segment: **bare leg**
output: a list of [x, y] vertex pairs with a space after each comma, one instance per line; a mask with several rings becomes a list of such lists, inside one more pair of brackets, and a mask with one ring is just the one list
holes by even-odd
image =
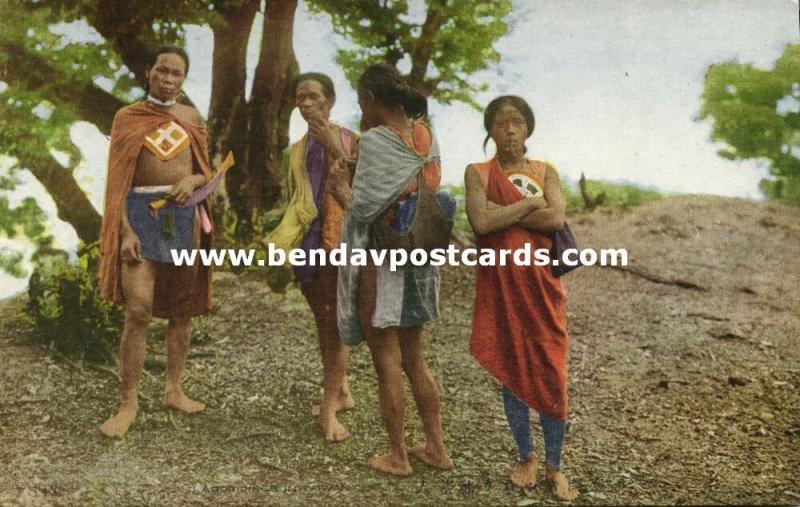
[[[349, 410], [355, 407], [350, 389], [346, 369], [349, 353], [348, 348], [342, 343], [338, 333], [336, 318], [336, 303], [326, 303], [324, 299], [330, 297], [329, 292], [325, 295], [315, 295], [305, 294], [314, 315], [317, 326], [318, 339], [324, 372], [324, 393], [332, 393], [332, 403], [336, 412]], [[312, 415], [317, 418], [320, 414], [320, 404], [313, 404], [311, 410]], [[334, 284], [330, 290], [336, 292], [335, 279]]]
[[348, 438], [349, 434], [339, 422], [336, 416], [337, 411], [354, 406], [349, 389], [345, 390], [346, 382], [346, 367], [348, 356], [348, 348], [340, 341], [336, 321], [336, 310], [334, 305], [322, 303], [318, 320], [318, 334], [322, 356], [324, 377], [323, 382], [323, 398], [319, 414], [319, 421], [326, 440], [336, 442], [342, 441]]
[[303, 291], [315, 318], [319, 343], [323, 366], [323, 400], [317, 411], [319, 422], [326, 440], [333, 442], [339, 442], [347, 439], [350, 435], [335, 416], [338, 411], [352, 408], [354, 404], [346, 377], [346, 366], [349, 353], [347, 347], [342, 343], [338, 333], [335, 301], [330, 303], [330, 294], [336, 294], [337, 273], [335, 269], [322, 267], [318, 277], [314, 282], [306, 284]]
[[402, 367], [410, 381], [417, 409], [423, 423], [424, 432], [426, 436], [426, 443], [412, 447], [410, 453], [427, 464], [438, 469], [447, 470], [451, 469], [453, 465], [444, 445], [441, 424], [439, 395], [436, 384], [421, 352], [421, 342], [422, 326], [410, 328], [400, 328], [399, 333], [400, 338], [399, 343], [402, 356]]
[[187, 317], [170, 318], [165, 337], [167, 356], [167, 379], [163, 404], [168, 407], [187, 413], [196, 413], [202, 411], [206, 407], [202, 403], [192, 400], [185, 395], [182, 389], [181, 378], [185, 368], [187, 355], [191, 338], [191, 319]]
[[126, 297], [125, 320], [120, 346], [121, 400], [117, 414], [105, 422], [100, 429], [103, 434], [109, 437], [123, 437], [134, 420], [138, 410], [138, 401], [139, 383], [146, 350], [146, 342], [148, 327], [151, 319], [153, 292], [155, 281], [155, 267], [147, 260], [140, 263], [131, 264], [121, 263], [123, 291]]
[[[343, 380], [346, 374], [347, 349], [341, 342], [338, 335], [327, 335], [319, 339], [337, 343], [329, 343], [327, 354], [323, 359], [324, 365], [324, 391], [322, 403], [320, 407], [319, 420], [326, 440], [336, 442], [342, 441], [348, 438], [349, 434], [339, 422], [336, 416], [337, 411], [347, 403], [346, 398], [343, 402], [341, 397]], [[348, 392], [347, 397], [351, 406], [353, 402]]]
[[387, 431], [391, 447], [390, 454], [371, 457], [367, 464], [380, 471], [401, 476], [412, 473], [405, 444], [404, 419], [404, 398], [402, 366], [402, 357], [399, 346], [397, 328], [377, 329], [371, 325], [376, 303], [376, 268], [370, 265], [361, 268], [358, 295], [359, 317], [362, 329], [369, 347], [378, 378], [380, 407], [383, 421]]
[[404, 392], [403, 388], [402, 357], [398, 340], [398, 333], [397, 328], [389, 328], [381, 330], [375, 330], [368, 334], [367, 341], [378, 377], [380, 406], [382, 418], [387, 431], [391, 447], [391, 452], [387, 454], [373, 457], [367, 462], [370, 466], [380, 471], [395, 475], [407, 475], [412, 472], [405, 443], [404, 418]]
[[[329, 363], [325, 359], [332, 361], [332, 366], [338, 370], [333, 372], [328, 383], [325, 381], [328, 377], [324, 374], [324, 393], [329, 391], [334, 394], [332, 402], [336, 412], [347, 411], [354, 408], [355, 403], [350, 390], [349, 381], [346, 370], [347, 363], [349, 356], [349, 350], [341, 341], [338, 334], [338, 329], [332, 333], [327, 334], [318, 334], [318, 339], [320, 343], [320, 349], [324, 370]], [[311, 415], [318, 418], [320, 414], [321, 404], [315, 403], [311, 405]], [[333, 340], [335, 348], [330, 354], [322, 342], [328, 342]], [[334, 312], [334, 330], [336, 326]], [[339, 368], [342, 374], [337, 373]], [[337, 378], [341, 379], [339, 382]]]

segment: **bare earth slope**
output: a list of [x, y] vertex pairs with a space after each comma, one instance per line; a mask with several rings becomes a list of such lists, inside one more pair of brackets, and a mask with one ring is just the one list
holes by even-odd
[[[0, 337], [0, 504], [211, 504], [296, 503], [401, 504], [460, 502], [471, 504], [554, 504], [543, 484], [526, 493], [513, 489], [507, 476], [516, 454], [495, 384], [470, 358], [467, 349], [474, 295], [473, 268], [444, 269], [440, 319], [429, 327], [427, 356], [441, 389], [446, 440], [456, 465], [451, 473], [436, 472], [415, 461], [413, 476], [399, 481], [379, 475], [362, 465], [367, 457], [387, 447], [377, 408], [376, 381], [366, 347], [354, 349], [350, 369], [357, 408], [341, 417], [353, 438], [340, 445], [325, 445], [308, 409], [320, 397], [321, 371], [310, 313], [297, 289], [282, 295], [271, 295], [257, 273], [238, 276], [221, 272], [215, 280], [215, 314], [198, 322], [186, 390], [209, 406], [204, 414], [191, 417], [168, 413], [159, 403], [163, 382], [162, 324], [154, 325], [139, 415], [129, 434], [121, 442], [102, 439], [97, 427], [115, 408], [118, 386], [114, 371], [50, 360], [48, 350], [26, 342], [27, 327], [15, 314], [21, 300], [3, 301]], [[571, 415], [564, 461], [566, 473], [582, 492], [581, 504], [713, 503], [800, 503], [800, 313], [800, 209], [725, 198], [691, 196], [669, 199], [626, 210], [599, 210], [569, 219], [581, 247], [628, 248], [630, 265], [625, 268], [583, 268], [566, 276], [571, 334], [570, 379]], [[421, 439], [421, 427], [408, 392], [406, 412], [409, 443]], [[542, 454], [541, 434], [535, 430], [536, 448]]]

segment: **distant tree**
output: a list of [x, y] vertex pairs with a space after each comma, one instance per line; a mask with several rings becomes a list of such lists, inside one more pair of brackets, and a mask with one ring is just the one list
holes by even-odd
[[711, 138], [727, 145], [718, 152], [721, 156], [733, 160], [752, 159], [767, 162], [772, 178], [763, 180], [759, 186], [768, 198], [800, 205], [800, 44], [789, 44], [772, 70], [763, 70], [750, 65], [733, 62], [711, 65], [707, 71], [702, 101], [701, 118], [711, 120], [713, 128]]

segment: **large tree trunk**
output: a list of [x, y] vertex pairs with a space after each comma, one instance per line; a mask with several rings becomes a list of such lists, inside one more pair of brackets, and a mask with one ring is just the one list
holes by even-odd
[[[274, 207], [281, 195], [281, 158], [283, 149], [288, 145], [288, 125], [293, 103], [289, 88], [298, 68], [292, 45], [294, 16], [297, 5], [297, 0], [267, 0], [264, 15], [259, 61], [256, 67], [249, 104], [245, 99], [245, 67], [246, 45], [255, 10], [259, 2], [253, 2], [228, 13], [223, 13], [227, 24], [214, 29], [215, 42], [211, 108], [209, 112], [209, 128], [212, 158], [219, 158], [232, 149], [237, 161], [236, 167], [226, 175], [227, 204], [236, 216], [235, 236], [247, 242], [253, 235], [253, 222], [259, 214]], [[218, 224], [222, 217], [216, 213]]]
[[294, 99], [291, 95], [291, 84], [299, 69], [293, 49], [293, 29], [297, 0], [268, 0], [266, 4], [260, 59], [255, 73], [250, 111], [250, 166], [254, 174], [260, 175], [254, 181], [254, 208], [258, 210], [269, 210], [279, 201], [281, 192], [281, 166], [282, 153], [288, 144], [289, 119], [294, 106]]
[[100, 237], [101, 216], [95, 209], [85, 193], [79, 186], [70, 170], [61, 166], [53, 157], [38, 157], [27, 161], [24, 157], [19, 160], [21, 166], [26, 167], [46, 189], [55, 202], [57, 210], [58, 218], [69, 223], [74, 227], [79, 238], [86, 243], [94, 242]]
[[[282, 153], [288, 144], [289, 121], [294, 102], [290, 89], [291, 83], [298, 72], [298, 66], [293, 49], [293, 29], [297, 0], [267, 0], [266, 5], [259, 62], [256, 68], [249, 108], [249, 135], [246, 183], [237, 197], [245, 201], [252, 214], [239, 216], [240, 220], [254, 218], [257, 214], [269, 210], [279, 201], [281, 193], [281, 165]], [[243, 223], [246, 233], [250, 224]]]
[[238, 199], [230, 201], [227, 189], [244, 185], [237, 174], [247, 167], [248, 148], [247, 143], [248, 112], [245, 94], [246, 74], [246, 58], [247, 46], [253, 23], [260, 1], [255, 0], [229, 11], [220, 10], [225, 22], [213, 27], [214, 46], [212, 60], [212, 83], [208, 122], [210, 159], [216, 167], [228, 151], [233, 151], [237, 166], [226, 177], [226, 186], [218, 188], [214, 195], [214, 219], [217, 224], [225, 226], [223, 219], [231, 214], [227, 213], [231, 207], [235, 216], [249, 212]]
[[[293, 26], [297, 0], [266, 0], [260, 56], [256, 70], [249, 105], [245, 96], [247, 43], [260, 0], [249, 0], [230, 10], [219, 9], [225, 23], [213, 27], [214, 41], [212, 91], [208, 121], [210, 154], [215, 166], [228, 150], [233, 150], [237, 165], [226, 177], [225, 191], [218, 197], [226, 206], [216, 206], [215, 221], [222, 226], [222, 213], [229, 207], [236, 219], [236, 236], [244, 240], [252, 238], [254, 218], [274, 207], [281, 195], [281, 155], [288, 143], [288, 129], [293, 103], [289, 88], [299, 69], [293, 49]], [[54, 70], [43, 61], [11, 60], [13, 65], [28, 69], [23, 78], [16, 71], [14, 82], [23, 81], [29, 88], [47, 91], [54, 103], [71, 104], [83, 118], [97, 125], [101, 131], [109, 132], [115, 111], [125, 104], [91, 83], [74, 83], [63, 87], [64, 76], [55, 76]], [[121, 0], [101, 0], [88, 16], [90, 22], [106, 39], [142, 83], [154, 36], [152, 26], [140, 19], [125, 18], [129, 5]], [[49, 164], [27, 164], [57, 202], [59, 217], [73, 224], [81, 240], [91, 241], [99, 236], [100, 218], [69, 172], [52, 160]], [[8, 46], [9, 42], [1, 41], [9, 54], [25, 54]], [[4, 75], [12, 71], [3, 68]]]
[[232, 11], [220, 12], [226, 22], [213, 27], [214, 46], [212, 60], [212, 82], [208, 122], [210, 158], [213, 160], [226, 154], [228, 150], [233, 150], [238, 162], [246, 162], [246, 150], [241, 149], [246, 145], [247, 137], [236, 120], [246, 109], [245, 85], [246, 81], [246, 50], [254, 19], [260, 1], [252, 1]]

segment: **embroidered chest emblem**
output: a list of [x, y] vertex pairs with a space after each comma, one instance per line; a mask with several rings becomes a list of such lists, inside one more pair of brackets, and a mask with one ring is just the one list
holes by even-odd
[[523, 197], [534, 197], [543, 195], [543, 191], [536, 181], [528, 175], [519, 173], [509, 175], [509, 179], [518, 189]]
[[172, 121], [162, 125], [146, 136], [144, 144], [147, 148], [151, 152], [162, 161], [166, 161], [172, 159], [184, 150], [189, 144], [189, 137], [186, 131], [179, 125], [176, 122]]

